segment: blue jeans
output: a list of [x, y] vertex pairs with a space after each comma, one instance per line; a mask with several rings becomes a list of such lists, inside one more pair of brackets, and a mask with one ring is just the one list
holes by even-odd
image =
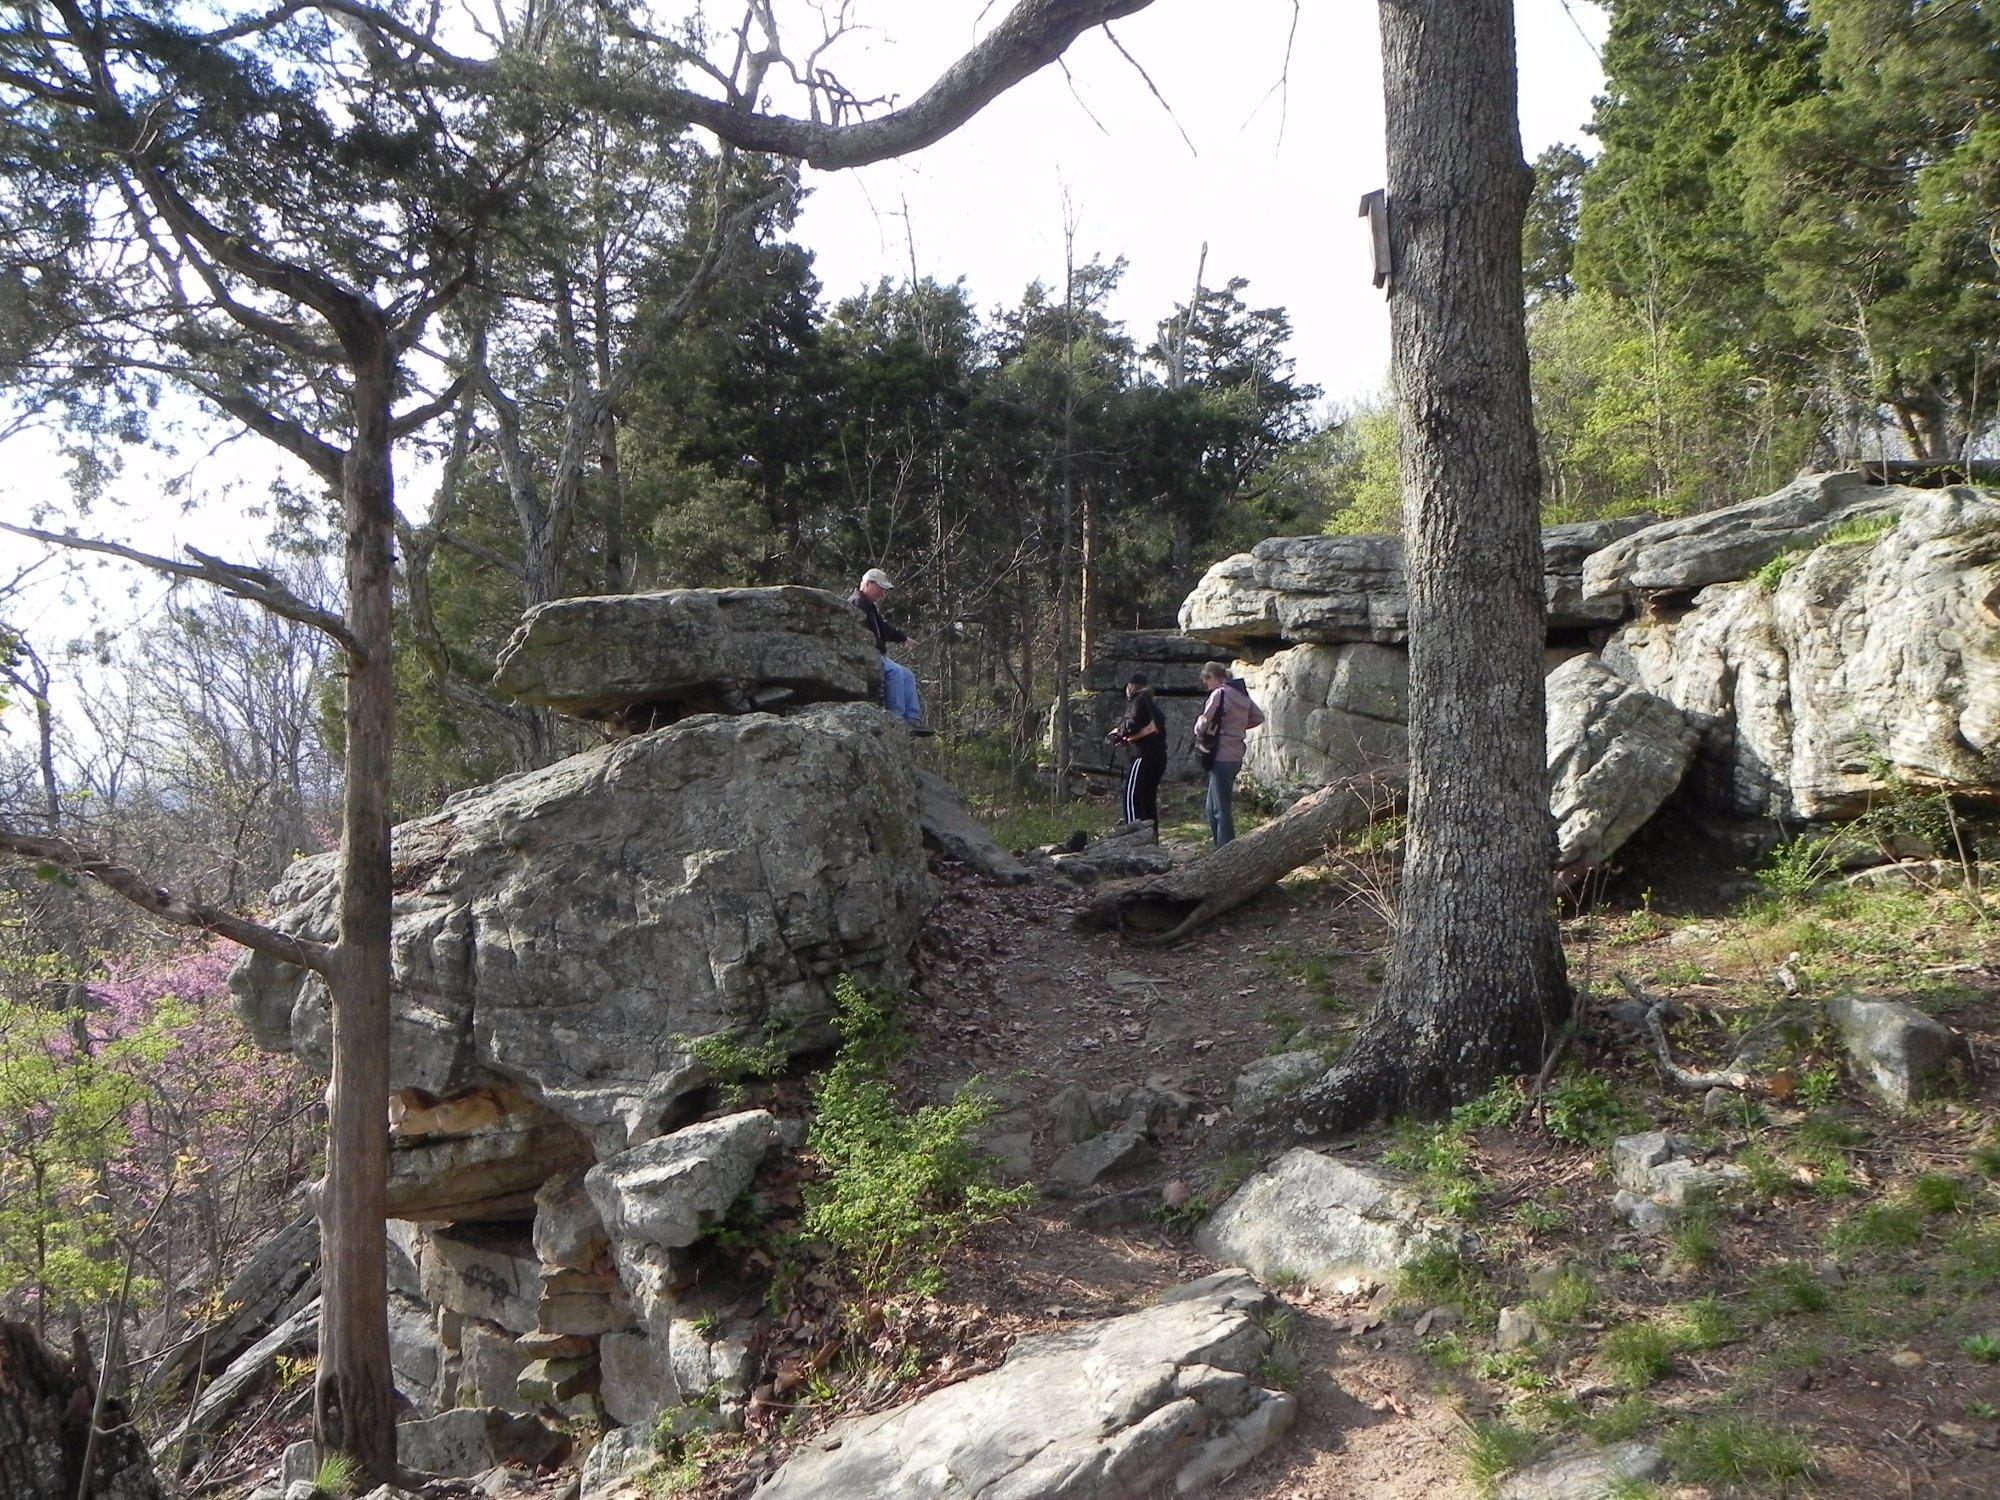
[[883, 660], [885, 705], [890, 712], [913, 724], [921, 724], [923, 717], [917, 681], [913, 672], [908, 668], [885, 656]]
[[1231, 842], [1235, 836], [1232, 806], [1233, 786], [1242, 764], [1217, 762], [1207, 773], [1206, 816], [1215, 847], [1219, 848]]

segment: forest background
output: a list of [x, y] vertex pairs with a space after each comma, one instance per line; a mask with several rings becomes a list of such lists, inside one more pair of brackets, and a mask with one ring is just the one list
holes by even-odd
[[[913, 274], [829, 301], [794, 225], [798, 185], [768, 163], [741, 163], [725, 205], [709, 194], [717, 162], [691, 135], [664, 142], [602, 134], [551, 155], [488, 265], [489, 285], [440, 332], [440, 361], [470, 377], [420, 441], [440, 476], [437, 502], [400, 535], [397, 809], [425, 812], [451, 791], [565, 754], [575, 732], [485, 694], [493, 656], [526, 605], [567, 594], [794, 580], [845, 589], [865, 566], [888, 564], [934, 716], [960, 753], [1028, 772], [1050, 713], [1102, 629], [1165, 625], [1208, 564], [1269, 534], [1394, 529], [1396, 434], [1386, 399], [1326, 405], [1294, 369], [1290, 318], [1224, 265], [1203, 266], [1187, 297], [1134, 327], [1109, 312], [1126, 261], [1074, 245], [1063, 274], [987, 310], [961, 284]], [[1968, 461], [1991, 453], [2000, 363], [2000, 20], [1986, 0], [1618, 0], [1603, 53], [1607, 83], [1587, 144], [1542, 153], [1523, 257], [1548, 519], [1692, 511], [1766, 492], [1800, 469], [1859, 456]], [[319, 1125], [312, 1089], [243, 1041], [219, 1000], [228, 954], [164, 942], [124, 904], [10, 866], [0, 891], [0, 1313], [101, 1335], [109, 1313], [137, 1357], [168, 1349], [203, 1311], [233, 1253], [277, 1219], [312, 1166]], [[338, 694], [325, 641], [304, 626], [189, 588], [133, 634], [74, 644], [22, 611], [34, 564], [0, 566], [0, 810], [17, 823], [86, 838], [203, 900], [253, 903], [293, 855], [328, 845], [339, 791]], [[264, 564], [308, 601], [333, 597], [327, 497], [280, 489]], [[72, 437], [82, 502], [110, 482], [104, 453], [144, 436], [144, 405], [118, 400]], [[18, 280], [0, 283], [0, 363], [33, 422], [24, 369], [34, 342]], [[73, 723], [51, 707], [80, 650], [94, 666]], [[711, 257], [718, 211], [744, 216], [730, 253]]]

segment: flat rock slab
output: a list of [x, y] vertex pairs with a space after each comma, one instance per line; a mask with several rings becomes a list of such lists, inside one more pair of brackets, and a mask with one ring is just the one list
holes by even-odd
[[[1229, 647], [1272, 642], [1335, 644], [1358, 641], [1393, 643], [1405, 640], [1408, 628], [1408, 599], [1401, 538], [1383, 535], [1270, 538], [1211, 567], [1180, 609], [1180, 628], [1187, 637]], [[1615, 622], [1623, 613], [1623, 600], [1587, 598], [1582, 580], [1585, 559], [1609, 543], [1647, 524], [1645, 518], [1621, 518], [1551, 527], [1543, 532], [1545, 593], [1550, 628], [1586, 628]]]
[[1826, 1003], [1828, 1017], [1838, 1029], [1856, 1073], [1888, 1101], [1901, 1107], [1933, 1097], [1963, 1092], [1970, 1080], [1971, 1054], [1964, 1037], [1907, 1002], [1847, 995], [1831, 997]]
[[1000, 846], [972, 816], [957, 791], [935, 775], [919, 770], [916, 774], [919, 797], [919, 816], [925, 847], [943, 859], [968, 866], [983, 876], [1011, 884], [1026, 883], [1033, 874], [1019, 858]]
[[841, 1423], [796, 1455], [755, 1492], [757, 1500], [1117, 1500], [1161, 1491], [1200, 1496], [1284, 1434], [1296, 1412], [1294, 1396], [1262, 1388], [1251, 1375], [1271, 1346], [1261, 1322], [1276, 1304], [1246, 1276], [1234, 1270], [1191, 1283], [1146, 1310], [1020, 1341], [1000, 1368], [889, 1412]]
[[858, 612], [833, 593], [799, 586], [765, 588], [695, 589], [557, 600], [530, 608], [499, 656], [493, 690], [521, 702], [583, 717], [606, 717], [640, 704], [735, 712], [790, 703], [878, 699], [881, 681], [880, 657]]
[[1449, 1232], [1425, 1220], [1422, 1201], [1399, 1182], [1386, 1174], [1340, 1162], [1307, 1148], [1293, 1148], [1239, 1189], [1194, 1236], [1197, 1248], [1214, 1259], [1247, 1267], [1261, 1279], [1285, 1276], [1346, 1291], [1386, 1280], [1411, 1259], [1450, 1240]]
[[1631, 1441], [1604, 1448], [1562, 1455], [1507, 1476], [1497, 1487], [1497, 1500], [1605, 1500], [1636, 1487], [1666, 1479], [1667, 1465], [1659, 1447], [1643, 1441]]

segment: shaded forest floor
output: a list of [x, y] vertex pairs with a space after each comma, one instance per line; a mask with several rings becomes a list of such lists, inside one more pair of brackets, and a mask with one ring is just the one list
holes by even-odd
[[[1542, 1097], [1511, 1080], [1449, 1121], [1370, 1131], [1324, 1149], [1413, 1174], [1436, 1212], [1470, 1231], [1472, 1252], [1421, 1261], [1392, 1286], [1354, 1297], [1279, 1287], [1294, 1314], [1266, 1375], [1299, 1396], [1299, 1420], [1277, 1447], [1213, 1492], [1220, 1500], [1406, 1500], [1487, 1494], [1509, 1469], [1555, 1451], [1647, 1435], [1666, 1447], [1675, 1475], [1658, 1493], [1991, 1496], [2000, 1484], [2000, 1129], [2000, 898], [1930, 890], [1778, 896], [1704, 847], [1655, 837], [1563, 921], [1571, 974], [1584, 996], [1578, 1034]], [[1176, 949], [1138, 949], [1070, 925], [1084, 894], [1053, 883], [1011, 888], [948, 872], [920, 949], [919, 982], [904, 1019], [916, 1039], [899, 1081], [910, 1101], [936, 1101], [977, 1077], [1033, 1128], [1029, 1181], [1043, 1182], [1055, 1154], [1051, 1104], [1066, 1087], [1173, 1086], [1191, 1100], [1183, 1122], [1157, 1132], [1157, 1157], [1069, 1198], [1045, 1191], [1031, 1206], [978, 1230], [952, 1257], [941, 1297], [905, 1300], [869, 1351], [851, 1349], [815, 1370], [759, 1444], [723, 1438], [648, 1483], [656, 1495], [741, 1496], [794, 1445], [847, 1414], [884, 1408], [994, 1365], [1019, 1336], [1141, 1307], [1166, 1288], [1215, 1269], [1190, 1243], [1197, 1221], [1261, 1163], [1230, 1145], [1234, 1080], [1257, 1058], [1307, 1047], [1335, 1056], [1359, 1024], [1381, 977], [1395, 892], [1389, 869], [1305, 869]], [[1980, 1065], [1971, 1097], [1895, 1112], [1848, 1077], [1818, 1002], [1846, 990], [1909, 998], [1968, 1036]], [[1681, 1132], [1749, 1173], [1740, 1197], [1652, 1239], [1611, 1215], [1610, 1141], [1649, 1128]], [[1664, 1084], [1646, 1049], [1613, 1018], [1620, 972], [1678, 1003], [1674, 1056], [1689, 1067], [1721, 1066], [1749, 1029], [1777, 1021], [1779, 1097], [1712, 1102]], [[992, 795], [982, 810], [1018, 845], [1110, 822], [1110, 809], [1087, 803], [1058, 817]], [[1168, 840], [1190, 859], [1205, 845], [1192, 789], [1169, 788]], [[1503, 1351], [1495, 1334], [1502, 1309], [1526, 1310], [1538, 1336]], [[1124, 1189], [1123, 1210], [1080, 1223], [1085, 1203]], [[554, 1495], [559, 1479], [509, 1492]]]
[[[1704, 848], [1655, 841], [1563, 923], [1572, 975], [1587, 997], [1576, 1044], [1540, 1101], [1516, 1081], [1445, 1123], [1372, 1131], [1327, 1149], [1415, 1173], [1436, 1210], [1473, 1231], [1474, 1253], [1428, 1261], [1370, 1297], [1280, 1289], [1298, 1315], [1274, 1371], [1302, 1403], [1292, 1435], [1215, 1494], [1228, 1500], [1480, 1495], [1512, 1467], [1554, 1450], [1645, 1435], [1664, 1443], [1676, 1475], [1664, 1492], [1991, 1496], [2000, 1464], [2000, 1091], [1986, 1066], [1971, 1098], [1894, 1112], [1846, 1077], [1817, 1002], [1844, 989], [1910, 998], [1967, 1035], [1983, 1064], [2000, 1046], [2000, 911], [1958, 892], [1837, 893], [1781, 900]], [[950, 1376], [989, 1366], [1016, 1336], [1142, 1306], [1163, 1289], [1214, 1269], [1190, 1245], [1193, 1223], [1259, 1163], [1228, 1148], [1234, 1078], [1258, 1057], [1308, 1046], [1334, 1055], [1360, 1021], [1382, 971], [1393, 882], [1354, 868], [1303, 871], [1179, 949], [1135, 949], [1070, 927], [1077, 892], [952, 881], [924, 939], [911, 1096], [936, 1099], [976, 1075], [1037, 1121], [1032, 1178], [1040, 1181], [1057, 1149], [1045, 1126], [1061, 1090], [1171, 1082], [1194, 1100], [1184, 1127], [1159, 1134], [1158, 1159], [1087, 1190], [1143, 1189], [1121, 1223], [1079, 1225], [1080, 1199], [1053, 1196], [977, 1234], [952, 1264], [950, 1286], [922, 1320], [960, 1350]], [[1610, 1214], [1609, 1142], [1647, 1128], [1683, 1132], [1750, 1173], [1741, 1199], [1654, 1239], [1637, 1235]], [[1672, 1045], [1687, 1066], [1720, 1066], [1751, 1027], [1778, 1020], [1782, 1098], [1711, 1103], [1663, 1084], [1646, 1051], [1608, 1015], [1621, 971], [1680, 1004]], [[790, 1430], [801, 1437], [848, 1409], [893, 1404], [879, 1381], [844, 1388], [836, 1377]], [[1496, 1347], [1500, 1309], [1527, 1308], [1541, 1335], [1517, 1350]], [[1195, 805], [1175, 789], [1166, 822], [1193, 857]], [[726, 1463], [690, 1493], [725, 1493], [744, 1471]], [[1164, 1185], [1185, 1183], [1194, 1201], [1169, 1209]]]

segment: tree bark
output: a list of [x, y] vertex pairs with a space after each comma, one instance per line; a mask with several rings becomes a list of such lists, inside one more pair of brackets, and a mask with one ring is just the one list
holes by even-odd
[[1361, 1036], [1342, 1064], [1299, 1098], [1303, 1124], [1331, 1131], [1403, 1111], [1437, 1112], [1487, 1087], [1495, 1076], [1537, 1068], [1570, 1003], [1548, 880], [1554, 844], [1547, 797], [1543, 677], [1545, 611], [1540, 572], [1538, 467], [1531, 413], [1520, 272], [1521, 229], [1532, 180], [1520, 150], [1512, 11], [1510, 0], [1381, 0], [1393, 277], [1393, 370], [1398, 396], [1410, 602], [1410, 806], [1402, 905], [1389, 981]]
[[329, 975], [332, 1033], [327, 1172], [318, 1206], [323, 1244], [324, 1311], [315, 1395], [316, 1432], [322, 1447], [352, 1454], [372, 1481], [389, 1482], [397, 1478], [392, 1379], [387, 1329], [386, 1201], [391, 994], [391, 835], [393, 495], [390, 418], [395, 363], [384, 331], [377, 325], [354, 337], [353, 438], [341, 479], [345, 514], [348, 628], [365, 654], [349, 661], [344, 716], [346, 739], [339, 934]]
[[1303, 798], [1279, 818], [1175, 871], [1115, 883], [1095, 894], [1076, 915], [1077, 925], [1089, 928], [1115, 927], [1129, 940], [1146, 945], [1179, 942], [1202, 925], [1245, 902], [1292, 871], [1325, 855], [1333, 845], [1393, 812], [1401, 797], [1401, 772], [1359, 775], [1327, 786]]

